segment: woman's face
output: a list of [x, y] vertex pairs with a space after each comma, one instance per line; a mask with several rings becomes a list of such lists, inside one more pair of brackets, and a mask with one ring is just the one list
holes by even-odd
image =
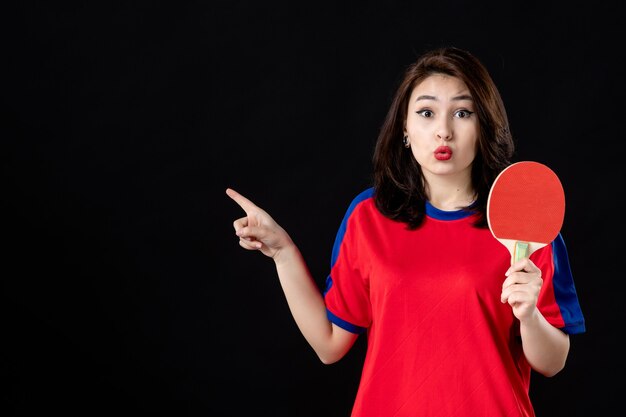
[[478, 118], [475, 112], [474, 102], [465, 83], [457, 78], [441, 74], [436, 74], [427, 77], [413, 89], [409, 102], [404, 134], [408, 137], [412, 154], [420, 165], [425, 178], [428, 182], [436, 176], [450, 175], [459, 176], [466, 179], [471, 177], [471, 166], [476, 154], [479, 126]]

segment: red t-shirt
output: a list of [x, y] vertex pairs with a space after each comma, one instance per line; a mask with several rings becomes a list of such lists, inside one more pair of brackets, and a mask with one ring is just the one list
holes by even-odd
[[[529, 397], [530, 367], [522, 352], [518, 323], [509, 305], [499, 302], [504, 275], [510, 264], [510, 253], [492, 235], [488, 228], [474, 228], [475, 214], [464, 211], [445, 212], [428, 205], [426, 220], [417, 230], [409, 231], [405, 224], [385, 218], [375, 207], [372, 189], [368, 189], [354, 199], [343, 220], [333, 249], [332, 264], [324, 295], [330, 321], [349, 331], [367, 334], [367, 351], [352, 417], [453, 416], [482, 417], [535, 416]], [[537, 306], [548, 322], [568, 333], [585, 332], [584, 320], [579, 305], [563, 241], [560, 235], [554, 243], [534, 253], [530, 258], [542, 270], [543, 284]]]

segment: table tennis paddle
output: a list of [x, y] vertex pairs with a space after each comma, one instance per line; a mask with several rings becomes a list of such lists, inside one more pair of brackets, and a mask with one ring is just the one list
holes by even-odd
[[524, 257], [528, 257], [537, 250], [551, 243], [557, 236], [563, 224], [565, 208], [565, 200], [563, 187], [557, 175], [546, 165], [532, 161], [520, 161], [512, 164], [505, 168], [496, 178], [490, 190], [487, 205], [487, 218], [489, 227], [494, 237], [506, 247], [511, 254], [511, 264]]

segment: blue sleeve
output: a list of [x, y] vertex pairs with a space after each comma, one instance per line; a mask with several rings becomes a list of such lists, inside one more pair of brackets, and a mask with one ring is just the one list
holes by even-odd
[[552, 243], [554, 270], [553, 284], [556, 301], [560, 309], [565, 325], [561, 330], [569, 334], [575, 334], [582, 333], [586, 331], [585, 321], [582, 313], [572, 275], [567, 250], [563, 238], [560, 233]]

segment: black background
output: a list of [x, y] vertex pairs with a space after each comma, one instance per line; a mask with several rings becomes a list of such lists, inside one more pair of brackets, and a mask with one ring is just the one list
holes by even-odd
[[624, 176], [622, 123], [624, 36], [621, 14], [598, 1], [575, 8], [568, 2], [383, 2], [103, 2], [68, 3], [24, 1], [2, 15], [9, 33], [5, 38], [4, 124], [2, 160], [3, 260], [3, 377], [10, 387], [2, 393], [3, 416], [134, 414], [156, 416], [348, 416], [358, 382], [364, 339], [338, 364], [323, 366], [296, 328], [269, 259], [239, 248], [231, 223], [244, 213], [223, 192], [232, 186], [268, 211], [298, 243], [320, 287], [324, 283], [336, 229], [352, 197], [370, 183], [372, 147], [402, 70], [427, 48], [449, 44], [469, 49], [485, 63], [502, 92], [517, 145], [516, 160], [535, 160], [551, 165], [565, 186], [567, 207], [563, 231], [588, 331], [573, 337], [567, 368], [552, 379], [533, 374], [531, 392], [538, 416], [605, 416], [622, 405], [620, 384], [608, 380], [625, 373], [619, 338], [624, 320], [621, 261], [623, 225], [618, 216]]

